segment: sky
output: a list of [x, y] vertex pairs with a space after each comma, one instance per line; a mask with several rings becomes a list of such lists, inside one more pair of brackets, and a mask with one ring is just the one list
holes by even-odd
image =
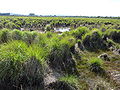
[[37, 15], [66, 15], [77, 16], [75, 15], [80, 16], [120, 16], [120, 0], [1, 0], [0, 3], [0, 13], [10, 12], [11, 13], [24, 14], [35, 13]]

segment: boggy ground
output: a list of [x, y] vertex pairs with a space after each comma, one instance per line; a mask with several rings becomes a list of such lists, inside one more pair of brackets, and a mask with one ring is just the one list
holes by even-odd
[[0, 90], [119, 90], [120, 84], [120, 79], [119, 81], [120, 75], [119, 66], [120, 60], [119, 62], [120, 56], [120, 30], [113, 29], [109, 29], [105, 31], [100, 30], [96, 29], [90, 30], [86, 27], [78, 27], [78, 28], [69, 32], [65, 32], [60, 35], [51, 32], [47, 32], [42, 34], [41, 33], [25, 31], [13, 30], [8, 30], [4, 29], [0, 31]]

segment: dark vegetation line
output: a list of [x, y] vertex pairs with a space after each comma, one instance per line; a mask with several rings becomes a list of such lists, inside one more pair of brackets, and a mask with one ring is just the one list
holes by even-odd
[[[106, 85], [113, 81], [108, 87], [104, 85], [105, 83], [99, 83], [102, 84], [104, 89], [100, 90], [111, 90], [108, 88], [117, 88], [119, 85], [119, 83], [115, 83], [114, 84], [114, 80], [110, 79], [110, 75], [108, 73], [109, 67], [107, 63], [112, 63], [115, 61], [119, 61], [120, 57], [119, 58], [120, 53], [119, 48], [120, 50], [120, 28], [119, 30], [120, 21], [112, 19], [89, 19], [83, 18], [79, 19], [73, 18], [54, 18], [48, 17], [44, 18], [30, 17], [32, 18], [24, 17], [0, 17], [0, 24], [1, 28], [0, 33], [0, 90], [57, 90], [87, 90], [90, 88], [101, 88], [98, 83], [91, 82], [97, 86], [93, 87], [89, 79], [96, 80], [91, 77], [94, 76], [101, 80], [104, 79], [106, 83]], [[54, 33], [54, 27], [69, 27], [71, 28], [69, 32], [64, 32], [61, 34]], [[100, 54], [106, 52], [114, 56], [110, 57], [106, 53]], [[43, 33], [39, 33], [39, 31], [46, 31]], [[21, 30], [22, 27], [25, 30]], [[54, 82], [50, 82], [51, 79]]]

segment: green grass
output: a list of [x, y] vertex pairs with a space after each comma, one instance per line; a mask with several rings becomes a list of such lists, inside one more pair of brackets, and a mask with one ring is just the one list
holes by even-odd
[[10, 33], [8, 29], [2, 29], [4, 30], [0, 30], [0, 44], [3, 43], [7, 43], [9, 41], [10, 37]]
[[102, 60], [99, 58], [94, 57], [90, 58], [90, 60], [88, 62], [90, 65], [96, 63], [96, 64], [101, 66], [102, 64], [103, 66], [103, 60]]
[[119, 43], [120, 43], [120, 38], [119, 40], [120, 36], [120, 30], [113, 29], [111, 30], [107, 30], [106, 33], [110, 39], [112, 39], [114, 42]]
[[[110, 55], [114, 54], [106, 48], [110, 43], [115, 47], [118, 49], [120, 48], [119, 42], [120, 30], [114, 29], [107, 29], [110, 27], [106, 25], [106, 31], [102, 32], [102, 30], [96, 29], [89, 29], [89, 27], [79, 27], [79, 24], [83, 23], [84, 24], [90, 24], [92, 23], [97, 24], [99, 20], [99, 23], [109, 23], [110, 21], [115, 23], [115, 22], [114, 20], [107, 20], [109, 21], [98, 19], [79, 19], [83, 21], [76, 23], [80, 20], [76, 18], [55, 18], [52, 20], [54, 18], [41, 18], [38, 19], [37, 17], [31, 17], [32, 19], [31, 21], [28, 17], [24, 17], [25, 21], [26, 22], [19, 21], [17, 22], [13, 20], [13, 22], [15, 22], [20, 25], [16, 27], [18, 27], [25, 23], [26, 23], [26, 28], [31, 27], [29, 26], [35, 25], [37, 26], [38, 24], [43, 25], [44, 29], [46, 27], [47, 32], [42, 34], [34, 31], [31, 32], [27, 31], [13, 30], [8, 30], [6, 29], [0, 30], [0, 81], [6, 81], [10, 79], [11, 82], [18, 80], [21, 73], [22, 72], [27, 73], [23, 70], [23, 66], [30, 62], [33, 58], [37, 63], [36, 68], [39, 63], [42, 67], [46, 65], [44, 64], [50, 65], [50, 62], [53, 69], [55, 69], [62, 70], [65, 75], [65, 76], [59, 79], [60, 81], [64, 81], [74, 86], [74, 85], [78, 87], [80, 86], [79, 77], [72, 75], [76, 75], [74, 74], [73, 74], [71, 65], [69, 65], [69, 63], [71, 59], [75, 60], [75, 65], [76, 63], [75, 68], [79, 69], [79, 73], [84, 74], [89, 74], [85, 76], [87, 76], [92, 75], [94, 71], [98, 73], [104, 70], [104, 66], [103, 68], [105, 62], [97, 57], [104, 52], [108, 52], [112, 53]], [[64, 25], [64, 24], [69, 26], [72, 25], [78, 25], [78, 26], [69, 32], [65, 32], [61, 35], [51, 32], [51, 27]], [[78, 43], [84, 45], [85, 49], [86, 50], [81, 51], [81, 53], [76, 54], [77, 52], [74, 53], [71, 50], [72, 47], [73, 49], [76, 43]], [[15, 28], [13, 24], [7, 22], [11, 21], [9, 20], [5, 22], [8, 23], [8, 26], [6, 27], [11, 28], [9, 29]], [[105, 36], [109, 38], [107, 40], [103, 40], [104, 35]], [[80, 57], [76, 59], [74, 54], [81, 56]], [[23, 17], [16, 17], [17, 20], [22, 18], [23, 21]], [[50, 25], [51, 26], [45, 26], [47, 25], [49, 21]], [[9, 19], [11, 17], [5, 17]], [[114, 25], [113, 27], [109, 26], [112, 28], [114, 28]], [[9, 27], [9, 25], [13, 25]], [[103, 28], [105, 27], [101, 27], [101, 29]], [[116, 22], [117, 24], [119, 21]], [[88, 20], [88, 22], [85, 21]], [[84, 83], [86, 83], [85, 80]], [[88, 52], [91, 51], [93, 52]], [[119, 59], [118, 57], [117, 60]]]
[[42, 64], [45, 64], [48, 54], [48, 52], [44, 47], [40, 47], [39, 45], [34, 44], [30, 46], [29, 46], [26, 51], [26, 55], [27, 54], [29, 58], [34, 57], [38, 60], [40, 60], [38, 61]]
[[14, 42], [10, 42], [6, 44], [1, 45], [0, 52], [1, 53], [0, 56], [0, 60], [10, 60], [17, 61], [21, 61], [21, 62], [26, 60], [28, 56], [26, 55], [26, 51], [28, 47], [24, 42], [20, 41], [12, 41]]
[[77, 86], [77, 88], [79, 84], [79, 80], [77, 76], [74, 76], [70, 75], [72, 76], [67, 76], [59, 78], [59, 81], [63, 81], [68, 83], [74, 86]]
[[93, 29], [93, 30], [88, 33], [87, 32], [84, 36], [83, 34], [82, 40], [83, 44], [87, 50], [92, 51], [103, 50], [107, 50], [107, 43], [104, 39], [103, 41], [103, 33], [97, 29]]

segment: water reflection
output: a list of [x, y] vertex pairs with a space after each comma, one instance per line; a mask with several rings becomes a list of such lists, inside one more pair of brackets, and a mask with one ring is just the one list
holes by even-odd
[[55, 28], [53, 29], [57, 32], [65, 32], [70, 30], [70, 28], [66, 27], [64, 28]]

